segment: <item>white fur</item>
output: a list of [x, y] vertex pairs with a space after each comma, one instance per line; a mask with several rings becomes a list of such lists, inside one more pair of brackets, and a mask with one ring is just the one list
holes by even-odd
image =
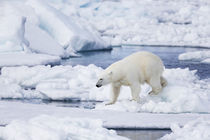
[[162, 89], [162, 87], [166, 86], [167, 82], [162, 76], [163, 70], [164, 70], [164, 66], [160, 58], [157, 56], [149, 52], [137, 52], [121, 60], [116, 62], [111, 65], [106, 69], [104, 71], [101, 75], [97, 84], [98, 87], [111, 83], [112, 85], [112, 95], [111, 100], [109, 104], [111, 104], [115, 103], [117, 99], [120, 92], [120, 88], [122, 85], [129, 86], [131, 90], [132, 98], [133, 100], [138, 101], [140, 100], [139, 95], [141, 89], [140, 84], [148, 83], [152, 88], [152, 92], [150, 93], [158, 94]]

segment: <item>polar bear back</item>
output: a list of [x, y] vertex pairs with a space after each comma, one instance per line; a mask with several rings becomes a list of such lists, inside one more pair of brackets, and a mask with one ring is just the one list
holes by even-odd
[[117, 62], [116, 62], [107, 68], [113, 70], [114, 68], [120, 75], [121, 76], [123, 75], [130, 79], [131, 78], [137, 78], [139, 79], [141, 83], [143, 83], [151, 78], [151, 77], [156, 76], [161, 76], [163, 72], [164, 68], [163, 64], [160, 58], [157, 56], [149, 52], [141, 51], [142, 52], [138, 52], [126, 57], [123, 59]]

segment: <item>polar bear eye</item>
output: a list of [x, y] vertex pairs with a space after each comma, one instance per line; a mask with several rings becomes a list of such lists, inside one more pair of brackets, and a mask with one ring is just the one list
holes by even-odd
[[102, 81], [104, 79], [101, 78], [98, 80]]

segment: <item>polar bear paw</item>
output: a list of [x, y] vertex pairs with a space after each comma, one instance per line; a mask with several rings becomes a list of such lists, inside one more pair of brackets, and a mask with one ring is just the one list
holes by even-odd
[[104, 105], [111, 105], [115, 103], [113, 102], [109, 102]]

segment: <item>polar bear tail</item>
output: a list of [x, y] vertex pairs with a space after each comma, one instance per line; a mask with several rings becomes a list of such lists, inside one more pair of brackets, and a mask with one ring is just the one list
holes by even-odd
[[160, 78], [162, 87], [163, 87], [167, 86], [167, 82], [168, 83], [166, 79], [162, 76]]

